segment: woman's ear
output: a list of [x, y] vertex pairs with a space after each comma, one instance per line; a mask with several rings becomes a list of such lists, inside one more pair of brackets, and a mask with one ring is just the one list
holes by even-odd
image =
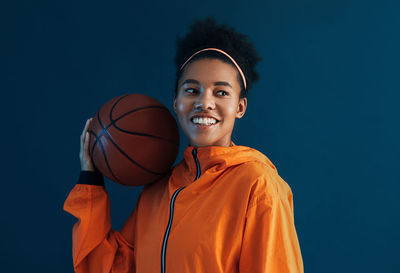
[[173, 105], [174, 112], [177, 113], [176, 106], [176, 98], [174, 98]]
[[247, 106], [247, 98], [241, 98], [239, 101], [237, 109], [236, 118], [239, 118], [240, 119], [245, 113]]

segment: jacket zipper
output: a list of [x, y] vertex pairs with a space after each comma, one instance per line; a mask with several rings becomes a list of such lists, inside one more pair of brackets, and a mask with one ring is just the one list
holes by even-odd
[[197, 173], [195, 178], [194, 181], [198, 179], [200, 175], [201, 170], [200, 167], [199, 162], [197, 156], [197, 149], [196, 147], [192, 150], [192, 154], [194, 158], [196, 165], [196, 167]]
[[[186, 187], [183, 187], [175, 191], [170, 202], [170, 213], [168, 225], [165, 233], [162, 247], [161, 264], [161, 273], [165, 273], [166, 252], [166, 246], [168, 239], [169, 234], [172, 223], [173, 218], [174, 204], [176, 197], [179, 193], [179, 192], [185, 188]], [[198, 179], [201, 173], [201, 171], [199, 163], [197, 156], [197, 149], [196, 147], [192, 150], [192, 154], [196, 164], [196, 176], [194, 180]]]

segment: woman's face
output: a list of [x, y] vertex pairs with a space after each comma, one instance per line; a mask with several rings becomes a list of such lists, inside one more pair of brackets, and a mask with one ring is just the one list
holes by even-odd
[[[237, 78], [238, 72], [234, 66], [221, 61], [218, 59], [201, 59], [188, 64], [185, 69], [178, 83], [177, 97], [174, 100], [174, 110], [177, 115], [182, 129], [189, 139], [189, 145], [198, 147], [205, 146], [230, 146], [231, 140], [231, 136], [236, 118], [241, 118], [245, 113], [247, 102], [246, 98], [239, 99], [240, 95], [240, 85]], [[214, 124], [210, 125], [204, 125], [196, 124], [193, 122], [207, 122], [212, 121], [207, 119], [191, 119], [196, 115], [213, 117], [218, 121]]]

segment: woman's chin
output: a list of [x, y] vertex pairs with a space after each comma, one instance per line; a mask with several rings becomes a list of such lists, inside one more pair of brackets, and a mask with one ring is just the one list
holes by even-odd
[[201, 141], [203, 140], [197, 140], [195, 141], [191, 141], [190, 144], [191, 142], [190, 146], [202, 147], [206, 146], [210, 146], [214, 145], [213, 142], [205, 140]]

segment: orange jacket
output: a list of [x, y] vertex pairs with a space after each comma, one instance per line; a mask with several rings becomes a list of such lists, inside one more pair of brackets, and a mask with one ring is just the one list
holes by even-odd
[[233, 147], [212, 146], [202, 147], [187, 146], [182, 161], [171, 170], [171, 174], [155, 183], [144, 186], [134, 209], [120, 231], [110, 230], [110, 201], [104, 186], [77, 184], [70, 192], [64, 204], [64, 209], [79, 219], [73, 228], [73, 260], [75, 271], [81, 273], [96, 272], [181, 273], [303, 273], [303, 262], [294, 222], [292, 191], [288, 184], [279, 176], [275, 167], [265, 155], [253, 148], [235, 145], [232, 141]]

